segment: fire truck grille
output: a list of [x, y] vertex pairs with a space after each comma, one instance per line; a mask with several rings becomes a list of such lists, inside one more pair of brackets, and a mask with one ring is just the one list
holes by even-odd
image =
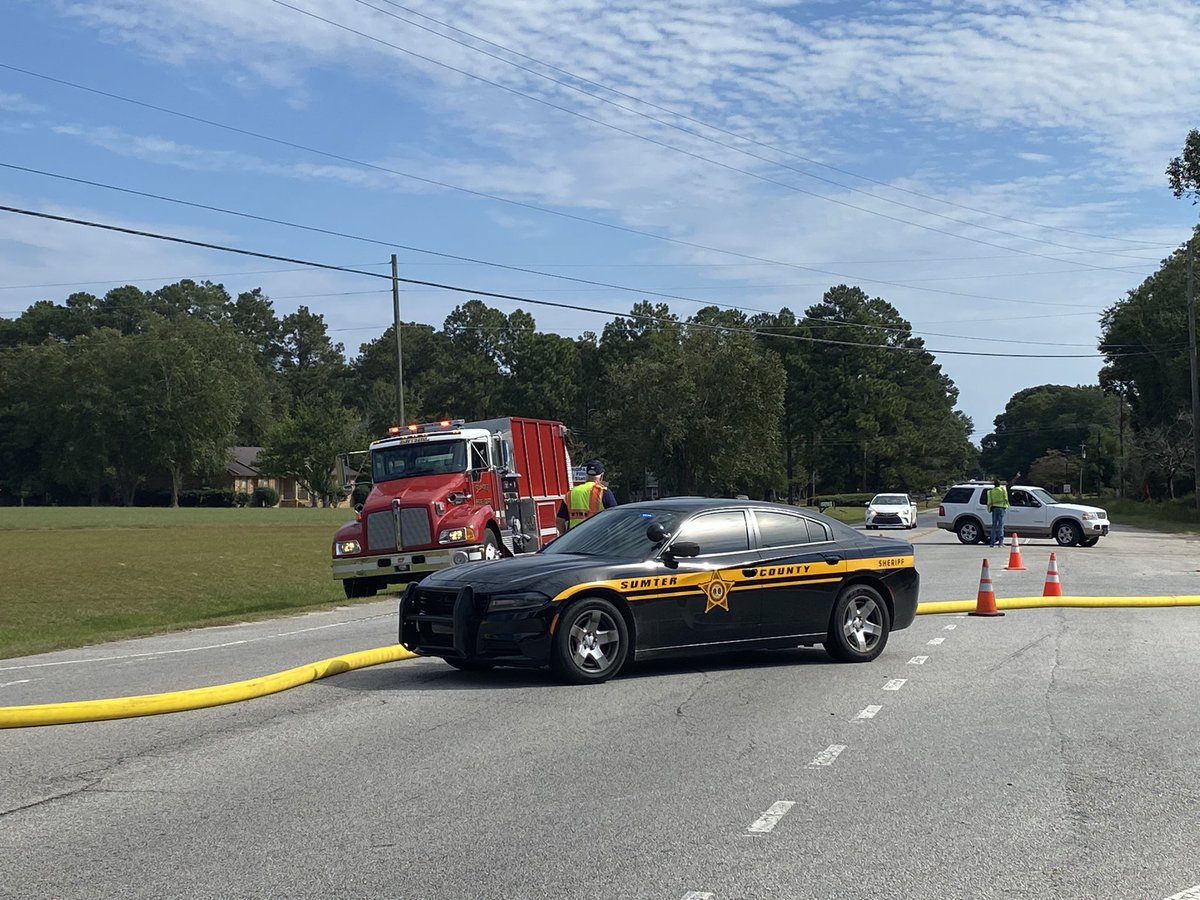
[[395, 528], [395, 520], [390, 509], [369, 514], [367, 518], [367, 535], [368, 549], [374, 551], [383, 551], [411, 547], [427, 547], [431, 542], [431, 532], [428, 514], [425, 508], [401, 508], [400, 515], [400, 540], [398, 544]]

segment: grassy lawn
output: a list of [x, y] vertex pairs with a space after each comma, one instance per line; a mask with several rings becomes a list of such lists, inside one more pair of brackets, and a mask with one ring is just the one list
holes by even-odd
[[1100, 506], [1107, 511], [1110, 522], [1155, 530], [1178, 532], [1200, 533], [1200, 513], [1194, 507], [1193, 497], [1189, 497], [1181, 500], [1154, 502], [1143, 502], [1126, 499], [1106, 498], [1102, 500], [1090, 499], [1083, 502]]
[[0, 658], [10, 657], [196, 626], [232, 623], [290, 612], [326, 608], [346, 603], [340, 584], [330, 576], [329, 555], [333, 532], [353, 514], [343, 509], [2, 508], [0, 518]]

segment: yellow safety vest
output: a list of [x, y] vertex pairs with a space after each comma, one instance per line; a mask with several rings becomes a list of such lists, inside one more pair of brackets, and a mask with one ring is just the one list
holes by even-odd
[[568, 528], [573, 528], [602, 510], [603, 496], [606, 489], [602, 484], [588, 481], [580, 484], [571, 489], [567, 496], [567, 505], [569, 514]]

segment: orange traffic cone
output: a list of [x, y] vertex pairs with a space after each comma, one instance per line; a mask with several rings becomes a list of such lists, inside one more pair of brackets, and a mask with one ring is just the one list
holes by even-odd
[[1005, 569], [1012, 570], [1025, 570], [1021, 557], [1017, 533], [1013, 532], [1011, 537], [1009, 561]]
[[982, 566], [977, 598], [977, 606], [975, 611], [968, 614], [972, 616], [993, 617], [1005, 615], [997, 610], [996, 601], [989, 569], [988, 561], [984, 558]]
[[1051, 552], [1044, 587], [1043, 596], [1050, 597], [1058, 597], [1063, 596], [1057, 565], [1055, 552]]

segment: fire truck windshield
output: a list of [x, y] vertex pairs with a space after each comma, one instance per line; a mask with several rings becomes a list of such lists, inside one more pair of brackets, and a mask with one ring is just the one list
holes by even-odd
[[466, 471], [466, 443], [464, 440], [420, 441], [372, 450], [372, 476], [375, 483], [409, 477], [462, 473]]

